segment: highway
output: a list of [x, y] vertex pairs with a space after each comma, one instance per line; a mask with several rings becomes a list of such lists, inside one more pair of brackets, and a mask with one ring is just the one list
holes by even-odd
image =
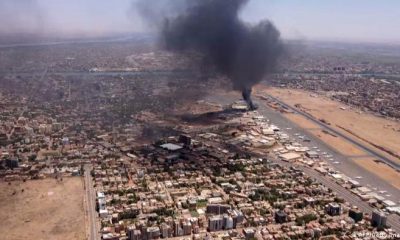
[[326, 124], [316, 119], [311, 115], [302, 111], [301, 111], [296, 108], [289, 105], [282, 101], [277, 98], [270, 95], [266, 95], [269, 97], [280, 104], [293, 111], [298, 114], [299, 114], [303, 116], [314, 123], [340, 137], [354, 145], [355, 145], [371, 155], [372, 156], [378, 158], [393, 168], [397, 170], [400, 170], [400, 164], [388, 158], [377, 152], [373, 149], [365, 145], [338, 131]]
[[97, 216], [95, 200], [95, 192], [93, 188], [92, 178], [90, 174], [91, 169], [90, 165], [85, 165], [84, 169], [85, 171], [84, 175], [85, 183], [86, 199], [89, 227], [89, 234], [88, 239], [91, 240], [96, 240], [100, 239], [98, 236], [98, 231]]

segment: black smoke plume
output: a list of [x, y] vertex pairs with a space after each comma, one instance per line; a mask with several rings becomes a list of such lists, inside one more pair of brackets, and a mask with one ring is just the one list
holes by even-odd
[[165, 17], [164, 23], [162, 27], [162, 37], [166, 49], [172, 51], [197, 51], [203, 54], [206, 62], [211, 65], [220, 73], [227, 76], [232, 81], [234, 89], [241, 91], [244, 99], [251, 110], [256, 108], [251, 99], [251, 90], [254, 85], [261, 81], [266, 74], [271, 72], [275, 69], [278, 59], [283, 51], [283, 45], [280, 37], [280, 33], [270, 21], [265, 20], [255, 25], [245, 24], [239, 17], [240, 10], [249, 1], [245, 0], [187, 0], [184, 8], [180, 8], [176, 16]]

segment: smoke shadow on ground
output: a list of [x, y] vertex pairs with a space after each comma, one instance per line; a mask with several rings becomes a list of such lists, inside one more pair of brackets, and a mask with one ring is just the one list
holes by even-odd
[[183, 114], [176, 117], [178, 117], [183, 121], [190, 124], [217, 124], [225, 122], [230, 119], [231, 119], [240, 115], [244, 112], [243, 110], [229, 109], [224, 109], [220, 111], [214, 111], [198, 114]]

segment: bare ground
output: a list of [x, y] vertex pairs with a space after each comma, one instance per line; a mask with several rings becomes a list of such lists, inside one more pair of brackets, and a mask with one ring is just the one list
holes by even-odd
[[[400, 154], [400, 123], [395, 121], [378, 117], [368, 113], [361, 113], [355, 109], [350, 109], [346, 106], [340, 103], [323, 96], [300, 90], [269, 88], [262, 86], [258, 86], [257, 91], [260, 93], [267, 93], [278, 98], [288, 104], [292, 106], [299, 104], [301, 109], [319, 119], [323, 119], [329, 123], [332, 127], [357, 141], [375, 148], [375, 150], [396, 161], [400, 161], [400, 159], [376, 147], [378, 145], [396, 154]], [[358, 157], [351, 160], [372, 173], [383, 179], [395, 187], [400, 189], [400, 173], [386, 164], [374, 161], [374, 158], [358, 158], [368, 154], [361, 149], [339, 137], [335, 137], [322, 131], [320, 127], [304, 117], [297, 114], [287, 113], [284, 116], [307, 130], [312, 134], [316, 136], [336, 150], [346, 156], [351, 157]]]
[[72, 178], [64, 178], [63, 182], [58, 182], [54, 179], [34, 180], [25, 182], [12, 182], [10, 186], [7, 182], [0, 182], [0, 231], [2, 235], [1, 239], [13, 240], [32, 239], [73, 240], [82, 239], [86, 239], [85, 230], [85, 219], [83, 201], [84, 188], [82, 179], [77, 176]]
[[400, 189], [400, 182], [399, 173], [395, 170], [389, 166], [381, 162], [377, 161], [376, 162], [374, 158], [359, 158], [352, 160], [356, 163], [370, 172], [376, 174], [397, 188]]
[[[400, 122], [379, 117], [369, 113], [361, 112], [357, 109], [351, 108], [320, 94], [314, 94], [306, 91], [289, 89], [267, 88], [264, 86], [260, 86], [256, 89], [260, 92], [265, 92], [274, 96], [292, 106], [299, 104], [301, 109], [318, 119], [323, 119], [330, 123], [332, 127], [355, 140], [372, 147], [377, 151], [391, 159], [400, 162], [400, 159], [395, 156], [400, 155]], [[310, 128], [309, 123], [303, 127]], [[390, 152], [394, 154], [387, 154]]]

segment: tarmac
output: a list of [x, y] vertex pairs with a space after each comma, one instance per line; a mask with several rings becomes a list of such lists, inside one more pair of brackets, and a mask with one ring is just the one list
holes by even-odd
[[[258, 104], [259, 108], [256, 110], [260, 113], [273, 124], [279, 127], [281, 131], [287, 133], [293, 141], [295, 139], [301, 144], [310, 148], [317, 147], [320, 151], [320, 153], [325, 152], [335, 160], [331, 161], [324, 159], [334, 169], [347, 176], [352, 178], [360, 183], [361, 185], [369, 188], [386, 199], [391, 200], [397, 204], [400, 204], [400, 191], [389, 183], [358, 165], [351, 159], [344, 155], [338, 152], [318, 138], [314, 136], [309, 132], [283, 116], [280, 112], [271, 108]], [[309, 168], [304, 171], [317, 180], [331, 188], [353, 205], [355, 205], [367, 212], [371, 212], [372, 208], [366, 203], [350, 192], [339, 185]], [[226, 94], [208, 95], [206, 101], [215, 102], [227, 106], [242, 98], [238, 92], [237, 97]], [[400, 230], [400, 217], [391, 213], [389, 218], [395, 230], [399, 232]], [[312, 141], [309, 142], [305, 142], [297, 137], [295, 134], [299, 134]], [[264, 100], [253, 98], [255, 104], [260, 103]], [[361, 179], [354, 179], [357, 176], [361, 176]], [[380, 194], [379, 191], [386, 191], [384, 194]], [[340, 164], [332, 164], [337, 161]]]

